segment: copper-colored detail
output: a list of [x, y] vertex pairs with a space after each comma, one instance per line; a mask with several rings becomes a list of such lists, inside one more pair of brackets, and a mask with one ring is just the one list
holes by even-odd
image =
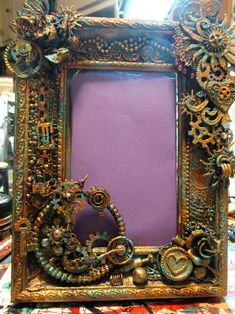
[[102, 287], [98, 288], [93, 286], [88, 289], [85, 287], [78, 289], [80, 290], [69, 287], [70, 288], [61, 288], [57, 290], [50, 287], [46, 288], [46, 290], [36, 291], [29, 291], [25, 290], [17, 296], [16, 301], [35, 302], [46, 302], [54, 301], [56, 296], [61, 302], [71, 301], [73, 298], [82, 301], [90, 300], [94, 301], [101, 300], [115, 300], [119, 299], [126, 300], [154, 298], [169, 298], [173, 296], [176, 297], [188, 297], [192, 296], [199, 297], [212, 297], [218, 295], [223, 295], [224, 292], [225, 291], [218, 287], [213, 287], [206, 284], [202, 285], [194, 284], [189, 286], [173, 288], [175, 287], [170, 287], [162, 286], [162, 285], [150, 287], [146, 286], [138, 288], [138, 287], [133, 288], [133, 287]]
[[174, 32], [174, 23], [170, 22], [159, 22], [159, 23], [148, 21], [141, 21], [122, 19], [111, 19], [113, 18], [108, 19], [94, 18], [84, 17], [82, 23], [84, 26], [94, 28], [96, 29], [100, 27], [101, 28], [109, 28], [114, 27], [126, 29], [126, 28], [137, 29], [142, 26], [144, 29], [153, 31], [157, 33], [159, 32], [161, 33], [163, 32], [169, 34], [173, 34]]
[[[234, 39], [233, 28], [228, 29], [224, 23], [217, 23], [218, 3], [212, 0], [193, 1], [189, 0], [183, 2], [179, 10], [179, 22], [166, 22], [160, 23], [110, 19], [86, 18], [71, 8], [61, 8], [59, 12], [51, 13], [47, 0], [28, 1], [11, 26], [19, 38], [9, 45], [4, 56], [7, 67], [15, 73], [17, 88], [16, 137], [15, 154], [13, 234], [14, 242], [13, 250], [12, 297], [14, 301], [75, 301], [149, 298], [217, 296], [226, 294], [226, 197], [228, 178], [234, 174], [234, 156], [230, 148], [232, 144], [232, 133], [228, 126], [229, 119], [228, 110], [234, 98], [235, 89], [229, 74], [229, 63], [234, 63]], [[126, 236], [125, 225], [121, 214], [111, 201], [112, 196], [106, 190], [94, 188], [87, 191], [83, 190], [86, 177], [79, 182], [65, 181], [69, 175], [69, 139], [68, 90], [69, 71], [74, 69], [149, 71], [179, 71], [180, 91], [184, 90], [179, 103], [183, 114], [179, 117], [180, 133], [179, 185], [180, 200], [178, 218], [178, 235], [166, 246], [136, 247]], [[86, 201], [102, 216], [105, 210], [109, 211], [117, 224], [118, 236], [114, 238], [105, 232], [90, 234], [84, 246], [72, 231], [74, 211], [82, 209]], [[105, 245], [99, 249], [95, 247], [95, 240], [102, 240]], [[182, 75], [186, 75], [186, 85]]]
[[19, 92], [16, 97], [16, 100], [18, 104], [16, 114], [16, 118], [22, 123], [21, 125], [15, 134], [17, 138], [15, 151], [14, 166], [14, 196], [15, 194], [14, 201], [15, 215], [14, 218], [16, 219], [21, 216], [22, 210], [22, 198], [23, 192], [24, 174], [23, 170], [25, 159], [25, 127], [22, 125], [26, 124], [26, 109], [25, 105], [26, 101], [26, 93], [27, 83], [23, 80], [19, 80], [16, 88], [19, 88]]
[[8, 70], [13, 73], [17, 76], [24, 79], [37, 73], [40, 69], [42, 65], [42, 61], [43, 57], [40, 48], [36, 45], [31, 45], [31, 43], [25, 40], [18, 40], [18, 41], [10, 43], [5, 51], [4, 57]]
[[164, 252], [161, 258], [161, 269], [163, 273], [166, 277], [167, 278], [173, 281], [179, 281], [186, 280], [190, 275], [193, 269], [193, 265], [191, 260], [190, 260], [186, 251], [180, 247], [171, 247]]
[[148, 276], [146, 268], [142, 267], [137, 267], [133, 272], [133, 282], [137, 285], [142, 285], [146, 283], [148, 278]]
[[[84, 185], [88, 175], [78, 182], [68, 181], [61, 183], [52, 180], [39, 188], [36, 193], [41, 197], [42, 202], [37, 201], [37, 208], [42, 208], [37, 216], [31, 232], [32, 236], [31, 245], [34, 249], [36, 258], [41, 267], [52, 277], [63, 282], [78, 284], [83, 284], [98, 280], [107, 275], [113, 267], [113, 265], [123, 265], [129, 263], [132, 257], [134, 248], [132, 243], [125, 235], [125, 228], [123, 220], [118, 210], [110, 201], [110, 197], [105, 190], [98, 188], [93, 188], [86, 192], [83, 191]], [[86, 241], [87, 247], [82, 247], [80, 242], [72, 232], [72, 217], [75, 212], [81, 210], [86, 200], [91, 207], [102, 214], [106, 207], [113, 216], [118, 228], [119, 236], [110, 240], [104, 235], [90, 235], [90, 241]], [[95, 253], [91, 243], [96, 240], [108, 240], [107, 251], [100, 254]], [[17, 224], [16, 228], [23, 237], [21, 225], [26, 223], [24, 219]], [[45, 197], [49, 200], [44, 202]], [[30, 197], [34, 198], [35, 193]]]
[[2, 227], [7, 224], [11, 223], [12, 219], [12, 215], [7, 216], [5, 217], [0, 219], [0, 224]]
[[58, 64], [72, 59], [81, 60], [97, 60], [119, 62], [117, 61], [136, 62], [146, 61], [154, 63], [162, 63], [166, 60], [169, 60], [169, 64], [173, 61], [173, 57], [171, 48], [167, 42], [161, 41], [151, 41], [146, 37], [131, 37], [122, 41], [114, 40], [104, 40], [98, 36], [91, 39], [80, 41], [78, 47], [72, 47], [78, 49], [79, 47], [79, 51], [70, 50], [66, 48], [60, 48], [56, 51], [54, 49], [52, 54], [47, 54], [46, 58], [53, 63]]
[[201, 230], [194, 230], [186, 239], [178, 235], [173, 239], [173, 247], [167, 248], [163, 248], [159, 253], [160, 257], [159, 262], [160, 271], [164, 274], [165, 277], [172, 281], [183, 281], [190, 278], [191, 274], [193, 270], [196, 278], [202, 280], [206, 277], [209, 271], [212, 275], [216, 275], [215, 266], [215, 257], [219, 251], [219, 247], [220, 243], [212, 236], [208, 236], [205, 231]]
[[[16, 119], [22, 124], [18, 124], [18, 128], [15, 132], [16, 139], [15, 143], [14, 166], [14, 188], [13, 209], [14, 207], [13, 216], [13, 223], [17, 221], [20, 217], [24, 217], [23, 212], [23, 195], [25, 175], [24, 172], [24, 167], [26, 155], [25, 148], [25, 143], [26, 131], [25, 127], [26, 123], [26, 102], [27, 104], [26, 95], [27, 83], [23, 80], [19, 79], [16, 83], [16, 87], [19, 91], [16, 95], [16, 101], [18, 105], [16, 109]], [[13, 229], [13, 242], [14, 240], [13, 252], [16, 263], [12, 266], [12, 282], [14, 282], [14, 291], [12, 291], [12, 297], [16, 297], [23, 289], [23, 282], [24, 272], [23, 268], [25, 267], [24, 260], [21, 256], [22, 249], [20, 247], [20, 237], [15, 234]]]
[[[229, 74], [229, 67], [235, 63], [234, 55], [235, 51], [234, 26], [228, 28], [225, 21], [218, 23], [215, 15], [208, 15], [208, 10], [203, 10], [203, 2], [199, 2], [196, 6], [192, 8], [190, 2], [186, 2], [180, 12], [180, 25], [176, 27], [175, 41], [176, 51], [179, 61], [187, 67], [191, 67], [190, 72], [196, 72], [196, 80], [199, 86], [196, 95], [192, 92], [182, 96], [180, 103], [184, 109], [183, 109], [190, 117], [189, 125], [191, 126], [189, 133], [193, 138], [193, 143], [202, 145], [207, 150], [209, 157], [205, 164], [209, 166], [206, 175], [211, 176], [214, 184], [221, 180], [226, 180], [234, 174], [234, 167], [235, 163], [234, 156], [230, 149], [232, 136], [231, 130], [229, 128], [229, 117], [228, 110], [232, 104], [235, 96], [235, 86]], [[192, 12], [197, 9], [201, 12], [199, 17], [193, 17]]]

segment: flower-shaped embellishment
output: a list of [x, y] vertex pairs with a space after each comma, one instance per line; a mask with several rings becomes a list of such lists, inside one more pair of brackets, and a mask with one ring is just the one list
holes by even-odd
[[52, 226], [51, 228], [47, 228], [47, 233], [46, 237], [43, 237], [41, 241], [41, 246], [46, 249], [50, 251], [53, 255], [58, 256], [59, 256], [63, 253], [64, 249], [63, 248], [64, 238], [66, 230], [62, 227], [60, 227]]
[[217, 275], [213, 266], [213, 260], [219, 251], [220, 242], [213, 237], [208, 235], [204, 230], [200, 229], [198, 230], [194, 230], [186, 239], [180, 235], [178, 235], [173, 239], [173, 243], [179, 247], [187, 252], [187, 255], [193, 264], [194, 265], [193, 270], [194, 276], [199, 280], [200, 280], [206, 277], [208, 271], [214, 275]]
[[[201, 40], [198, 44], [198, 50], [199, 48], [198, 56], [203, 54], [211, 57], [212, 64], [216, 63], [215, 62], [215, 58], [219, 60], [222, 67], [227, 61], [232, 64], [234, 64], [235, 60], [233, 53], [235, 52], [235, 39], [233, 39], [233, 27], [227, 28], [223, 25], [225, 24], [215, 25], [212, 24], [209, 28], [199, 33]], [[187, 48], [191, 49], [192, 47]]]
[[207, 235], [205, 231], [201, 230], [197, 230], [192, 232], [185, 242], [185, 247], [188, 251], [188, 253], [191, 259], [196, 266], [201, 266], [208, 267], [212, 257], [216, 255], [218, 253], [219, 249], [219, 243], [213, 238]]
[[227, 63], [234, 64], [235, 62], [235, 43], [234, 26], [226, 27], [225, 22], [219, 23], [213, 21], [204, 15], [197, 18], [189, 17], [190, 21], [182, 21], [176, 29], [175, 41], [176, 51], [181, 61], [185, 63], [188, 66], [192, 66], [193, 62], [198, 61], [202, 59], [206, 63], [210, 57], [211, 68], [213, 68], [219, 65], [222, 69], [227, 69]]

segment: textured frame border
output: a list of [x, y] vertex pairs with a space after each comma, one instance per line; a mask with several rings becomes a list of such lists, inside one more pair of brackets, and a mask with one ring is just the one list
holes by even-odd
[[[124, 20], [85, 18], [70, 7], [53, 14], [47, 0], [27, 2], [11, 26], [18, 35], [18, 40], [8, 46], [5, 52], [5, 60], [7, 67], [15, 73], [17, 90], [16, 96], [17, 102], [15, 139], [13, 238], [12, 301], [19, 302], [79, 301], [185, 297], [221, 296], [226, 294], [226, 259], [228, 184], [228, 179], [234, 172], [234, 157], [231, 150], [232, 136], [228, 123], [229, 119], [228, 110], [234, 100], [234, 84], [229, 75], [230, 68], [234, 63], [234, 40], [233, 28], [227, 28], [225, 22], [219, 24], [217, 17], [219, 6], [218, 1], [183, 1], [179, 10], [179, 22], [156, 23]], [[133, 273], [123, 277], [121, 287], [111, 280], [90, 286], [62, 285], [58, 280], [67, 277], [55, 270], [46, 267], [46, 261], [41, 258], [36, 234], [46, 216], [46, 210], [40, 211], [50, 180], [57, 180], [58, 186], [63, 185], [66, 163], [65, 145], [66, 141], [66, 73], [72, 67], [97, 69], [101, 68], [114, 69], [140, 69], [153, 71], [165, 69], [179, 71], [182, 115], [179, 121], [179, 192], [179, 210], [178, 233], [171, 243], [162, 247], [157, 247], [153, 254], [156, 267], [156, 279], [141, 286], [132, 284]], [[137, 251], [133, 254], [142, 257], [150, 252]], [[71, 182], [69, 187], [77, 188], [77, 183]], [[141, 266], [132, 260], [135, 269]], [[182, 260], [187, 261], [179, 266]]]

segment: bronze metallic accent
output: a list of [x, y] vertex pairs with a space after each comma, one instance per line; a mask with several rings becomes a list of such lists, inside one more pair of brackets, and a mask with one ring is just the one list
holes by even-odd
[[[235, 85], [229, 73], [234, 62], [235, 44], [234, 27], [226, 27], [226, 21], [218, 22], [219, 1], [215, 0], [185, 0], [179, 6], [177, 22], [167, 21], [161, 23], [84, 17], [72, 8], [62, 8], [57, 12], [51, 12], [48, 0], [27, 1], [11, 25], [18, 38], [6, 48], [4, 57], [6, 65], [16, 78], [16, 118], [14, 174], [13, 229], [12, 301], [19, 302], [78, 301], [157, 298], [223, 296], [226, 292], [226, 220], [228, 178], [234, 175], [235, 158], [232, 149], [233, 135], [229, 125], [230, 118], [228, 112], [235, 95]], [[177, 92], [179, 100], [178, 129], [178, 210], [177, 233], [172, 242], [162, 246], [137, 246], [129, 239], [122, 214], [112, 202], [112, 197], [106, 189], [94, 187], [85, 192], [84, 186], [88, 176], [79, 181], [72, 181], [69, 172], [69, 149], [70, 133], [68, 85], [70, 71], [82, 69], [177, 72]], [[83, 245], [73, 230], [73, 214], [83, 210], [86, 202], [105, 220], [105, 210], [111, 214], [117, 226], [117, 235], [113, 236], [104, 231], [90, 234]], [[100, 240], [104, 243], [102, 247], [95, 247]]]
[[172, 247], [168, 249], [162, 254], [161, 261], [161, 270], [165, 277], [173, 281], [182, 281], [188, 278], [189, 278], [190, 275], [193, 269], [193, 264], [191, 260], [189, 258], [187, 253], [183, 248], [177, 247]]
[[[212, 177], [212, 182], [217, 184], [218, 180], [225, 180], [234, 174], [234, 159], [232, 151], [230, 150], [232, 133], [229, 127], [229, 116], [228, 111], [234, 100], [235, 85], [229, 74], [231, 65], [235, 65], [235, 43], [234, 26], [228, 28], [225, 20], [221, 23], [217, 22], [216, 15], [209, 13], [212, 11], [204, 10], [204, 2], [200, 2], [192, 7], [190, 1], [186, 1], [180, 12], [180, 23], [176, 28], [175, 40], [176, 52], [181, 66], [189, 67], [192, 77], [196, 76], [196, 80], [198, 84], [196, 88], [196, 94], [192, 92], [182, 96], [180, 103], [183, 107], [183, 111], [187, 113], [190, 117], [190, 123], [191, 128], [189, 133], [193, 138], [193, 143], [202, 145], [207, 151], [209, 156], [208, 160], [203, 163], [208, 165], [208, 170], [206, 174]], [[198, 10], [199, 14], [194, 16], [191, 12], [197, 12], [194, 10]], [[221, 137], [214, 135], [220, 131]]]
[[[125, 229], [122, 217], [115, 206], [110, 201], [110, 197], [105, 190], [98, 188], [93, 188], [85, 193], [83, 189], [87, 176], [79, 182], [67, 181], [58, 184], [55, 180], [51, 180], [36, 190], [37, 202], [35, 199], [35, 194], [32, 194], [31, 204], [36, 204], [40, 211], [36, 218], [32, 231], [32, 235], [31, 244], [34, 248], [36, 260], [40, 264], [44, 271], [56, 279], [64, 282], [76, 284], [83, 284], [98, 280], [107, 275], [115, 265], [123, 265], [129, 263], [133, 255], [134, 249], [132, 242], [125, 236]], [[119, 236], [111, 239], [106, 233], [102, 234], [90, 235], [85, 247], [81, 245], [75, 234], [71, 230], [73, 223], [73, 214], [78, 211], [82, 210], [83, 206], [86, 201], [96, 210], [102, 211], [102, 217], [105, 208], [107, 208], [113, 216], [119, 231]], [[108, 243], [106, 252], [102, 253], [95, 252], [93, 244], [97, 240], [104, 240]], [[46, 202], [37, 200], [48, 199]], [[21, 227], [17, 227], [17, 232], [20, 228]]]
[[133, 282], [137, 285], [141, 285], [145, 283], [146, 283], [146, 282], [148, 278], [148, 276], [146, 268], [142, 267], [137, 267], [133, 272]]

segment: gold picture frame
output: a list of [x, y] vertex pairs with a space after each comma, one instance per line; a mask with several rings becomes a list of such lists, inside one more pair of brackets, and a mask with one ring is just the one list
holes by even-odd
[[[18, 36], [17, 41], [10, 44], [5, 51], [5, 64], [16, 76], [16, 121], [14, 167], [13, 244], [12, 269], [12, 302], [54, 302], [164, 298], [225, 296], [226, 292], [227, 209], [229, 176], [234, 174], [234, 156], [231, 149], [232, 141], [228, 110], [234, 100], [235, 84], [230, 75], [231, 66], [235, 63], [235, 36], [232, 28], [226, 27], [226, 22], [218, 22], [219, 1], [182, 1], [178, 10], [178, 21], [157, 22], [83, 17], [72, 8], [66, 8], [54, 13], [47, 0], [35, 0], [26, 2], [11, 26]], [[96, 188], [83, 192], [86, 177], [78, 182], [66, 179], [68, 168], [68, 145], [69, 133], [67, 111], [68, 105], [67, 76], [70, 69], [148, 71], [177, 72], [179, 101], [178, 142], [178, 212], [177, 233], [171, 242], [166, 245], [153, 247], [134, 247], [132, 241], [126, 237], [124, 223], [120, 212], [111, 202], [108, 191]], [[90, 251], [80, 246], [77, 239], [64, 225], [70, 228], [73, 211], [83, 206], [85, 201], [101, 214], [106, 207], [118, 225], [118, 236], [111, 239], [105, 248], [97, 248], [91, 265]], [[66, 251], [79, 253], [75, 259], [67, 263]]]

